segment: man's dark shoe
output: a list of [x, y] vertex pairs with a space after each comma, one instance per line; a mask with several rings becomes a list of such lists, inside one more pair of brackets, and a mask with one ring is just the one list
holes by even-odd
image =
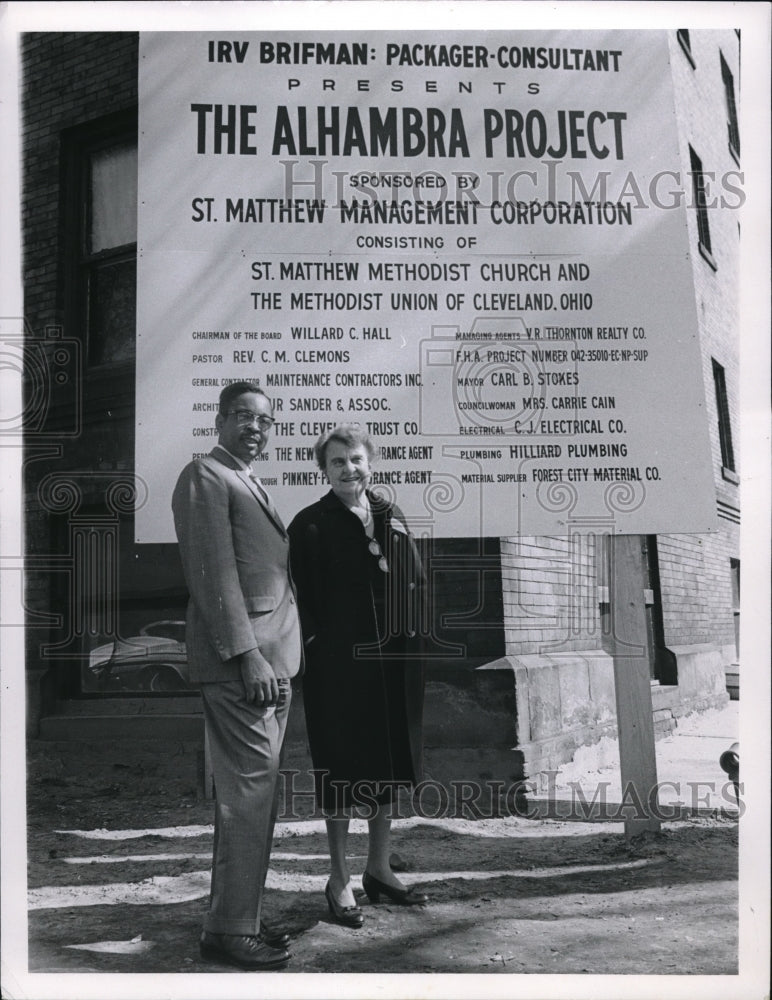
[[205, 960], [222, 962], [252, 971], [263, 971], [276, 970], [287, 964], [291, 954], [285, 949], [273, 948], [256, 936], [216, 934], [204, 931], [200, 940], [200, 954]]
[[258, 940], [276, 949], [287, 949], [291, 941], [290, 934], [280, 929], [267, 924], [261, 919], [258, 936]]

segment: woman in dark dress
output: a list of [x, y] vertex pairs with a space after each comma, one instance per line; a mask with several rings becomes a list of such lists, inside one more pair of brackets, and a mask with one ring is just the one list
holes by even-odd
[[426, 895], [405, 888], [389, 867], [389, 841], [393, 790], [420, 781], [422, 740], [421, 719], [423, 692], [420, 615], [424, 593], [424, 576], [417, 550], [399, 509], [367, 489], [375, 450], [370, 438], [356, 425], [343, 425], [321, 436], [315, 446], [315, 458], [331, 484], [330, 493], [298, 514], [289, 527], [292, 571], [297, 587], [305, 645], [304, 701], [309, 742], [314, 766], [317, 800], [325, 813], [332, 869], [325, 893], [331, 913], [341, 924], [360, 927], [364, 918], [354, 896], [345, 852], [351, 807], [359, 805], [367, 809], [369, 828], [368, 858], [362, 886], [374, 903], [382, 896], [401, 904], [426, 903]]

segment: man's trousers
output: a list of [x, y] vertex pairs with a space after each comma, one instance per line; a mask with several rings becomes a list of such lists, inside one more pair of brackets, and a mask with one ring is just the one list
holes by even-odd
[[278, 775], [291, 698], [290, 679], [279, 679], [279, 702], [273, 711], [246, 702], [243, 683], [239, 681], [201, 684], [215, 791], [215, 816], [210, 906], [203, 929], [216, 934], [257, 935], [260, 924], [262, 895], [268, 868], [278, 801]]

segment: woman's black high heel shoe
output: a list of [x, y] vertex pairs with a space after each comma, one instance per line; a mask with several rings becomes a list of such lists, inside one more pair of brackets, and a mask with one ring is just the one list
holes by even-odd
[[361, 909], [358, 905], [344, 907], [337, 904], [332, 894], [329, 881], [325, 888], [325, 895], [328, 905], [331, 914], [337, 922], [345, 926], [355, 929], [361, 927], [364, 921], [364, 915]]
[[383, 883], [366, 872], [362, 876], [362, 882], [364, 890], [371, 902], [378, 903], [382, 894], [394, 902], [403, 905], [425, 905], [428, 901], [428, 896], [421, 892], [416, 891], [414, 887], [407, 889], [398, 889]]

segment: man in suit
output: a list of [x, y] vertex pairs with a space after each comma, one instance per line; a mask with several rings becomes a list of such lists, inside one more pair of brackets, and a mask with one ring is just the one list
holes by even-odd
[[302, 646], [295, 594], [290, 574], [288, 536], [272, 502], [251, 470], [252, 461], [265, 448], [273, 421], [272, 404], [258, 386], [242, 381], [222, 389], [216, 421], [218, 444], [208, 456], [193, 461], [181, 472], [171, 502], [185, 578], [190, 594], [185, 630], [190, 679], [200, 684], [209, 741], [215, 790], [215, 826], [210, 904], [200, 944], [202, 957], [256, 970], [278, 969], [287, 963], [289, 936], [268, 928], [261, 918], [261, 902], [269, 859], [278, 800], [278, 769], [291, 697], [290, 679], [301, 668]]

